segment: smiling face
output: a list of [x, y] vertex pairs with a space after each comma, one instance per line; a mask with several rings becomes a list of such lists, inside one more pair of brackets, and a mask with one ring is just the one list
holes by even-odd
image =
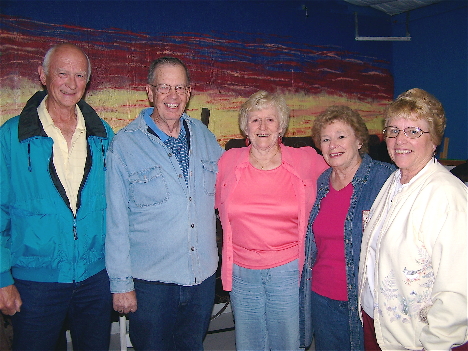
[[260, 150], [268, 150], [278, 144], [278, 138], [281, 132], [277, 109], [273, 106], [267, 106], [259, 110], [253, 110], [249, 112], [247, 120], [247, 126], [246, 133], [252, 144], [252, 146]]
[[86, 57], [80, 49], [72, 45], [63, 45], [56, 48], [51, 57], [49, 63], [47, 75], [43, 66], [39, 66], [39, 74], [41, 83], [47, 87], [48, 96], [47, 101], [48, 111], [50, 108], [65, 109], [74, 108], [83, 96], [86, 88], [88, 77], [88, 62]]
[[[401, 170], [402, 178], [401, 182], [406, 183], [418, 173], [431, 159], [437, 146], [433, 142], [429, 133], [422, 134], [419, 138], [411, 139], [406, 136], [401, 130], [396, 138], [386, 138], [387, 149], [390, 157]], [[409, 127], [417, 127], [424, 131], [429, 131], [429, 123], [424, 119], [411, 119], [394, 117], [389, 120], [386, 127], [392, 126], [402, 130]]]
[[323, 127], [320, 134], [320, 145], [323, 156], [325, 160], [332, 168], [344, 170], [358, 165], [361, 161], [359, 150], [363, 144], [356, 137], [353, 129], [347, 124], [339, 120], [337, 120]]
[[[146, 88], [149, 100], [154, 104], [154, 108], [153, 117], [161, 119], [164, 122], [172, 125], [178, 121], [184, 112], [190, 97], [190, 93], [189, 89], [180, 95], [175, 91], [174, 87], [179, 86], [188, 86], [188, 81], [184, 67], [180, 65], [164, 64], [156, 68], [152, 85], [148, 84]], [[167, 94], [159, 93], [154, 86], [160, 85], [163, 84], [169, 85], [172, 87]]]

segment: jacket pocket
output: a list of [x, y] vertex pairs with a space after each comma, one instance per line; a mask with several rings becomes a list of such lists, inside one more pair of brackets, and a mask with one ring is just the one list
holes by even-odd
[[67, 262], [74, 250], [68, 248], [73, 245], [72, 222], [72, 213], [65, 206], [46, 199], [31, 199], [29, 201], [14, 205], [11, 209], [11, 252], [12, 266], [32, 268], [40, 267], [49, 269], [51, 268], [56, 269], [63, 262]]
[[132, 203], [138, 207], [143, 207], [157, 205], [167, 201], [169, 195], [167, 183], [161, 171], [160, 165], [152, 168], [146, 169], [132, 174], [129, 179], [130, 183], [129, 196]]
[[203, 180], [204, 190], [207, 195], [214, 196], [215, 192], [215, 188], [216, 178], [218, 168], [217, 163], [216, 161], [202, 160], [201, 160], [203, 172]]

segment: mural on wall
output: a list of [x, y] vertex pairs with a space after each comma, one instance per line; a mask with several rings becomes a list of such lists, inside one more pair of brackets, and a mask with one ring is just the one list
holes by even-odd
[[27, 100], [40, 86], [37, 70], [47, 49], [52, 45], [61, 42], [72, 42], [83, 48], [92, 61], [92, 78], [85, 98], [116, 131], [134, 119], [142, 108], [149, 106], [144, 88], [149, 64], [156, 58], [162, 56], [177, 56], [185, 62], [191, 73], [193, 94], [187, 111], [190, 116], [200, 119], [209, 115], [209, 126], [223, 147], [228, 140], [241, 137], [237, 124], [237, 113], [240, 106], [252, 93], [260, 89], [283, 92], [291, 109], [291, 121], [287, 136], [309, 136], [314, 117], [331, 104], [344, 104], [359, 111], [364, 118], [371, 134], [380, 134], [382, 127], [382, 110], [393, 97], [393, 79], [389, 71], [389, 63], [378, 58], [347, 51], [340, 47], [307, 45], [293, 42], [287, 38], [270, 38], [265, 35], [243, 33], [243, 39], [234, 40], [229, 34], [182, 33], [177, 35], [152, 35], [115, 29], [103, 30], [41, 22], [22, 18], [0, 15], [1, 22], [0, 103], [1, 123], [19, 113]]

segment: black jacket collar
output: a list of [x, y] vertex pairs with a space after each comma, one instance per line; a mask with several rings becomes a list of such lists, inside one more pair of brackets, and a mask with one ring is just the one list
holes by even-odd
[[[27, 101], [26, 105], [22, 111], [19, 118], [18, 135], [19, 140], [22, 141], [28, 138], [36, 136], [47, 136], [43, 128], [38, 115], [37, 110], [42, 101], [47, 96], [47, 91], [38, 91]], [[79, 100], [78, 105], [84, 117], [87, 132], [87, 136], [95, 136], [104, 138], [108, 137], [107, 132], [104, 125], [94, 109], [83, 100]]]

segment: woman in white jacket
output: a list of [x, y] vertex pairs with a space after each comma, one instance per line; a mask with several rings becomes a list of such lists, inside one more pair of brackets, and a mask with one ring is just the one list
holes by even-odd
[[359, 272], [359, 304], [362, 309], [366, 350], [439, 350], [468, 350], [467, 283], [467, 218], [468, 188], [434, 159], [435, 149], [441, 142], [446, 123], [444, 110], [441, 103], [431, 94], [416, 88], [403, 93], [386, 108], [384, 133], [389, 154], [399, 169], [393, 173], [384, 185], [371, 208], [363, 236]]

